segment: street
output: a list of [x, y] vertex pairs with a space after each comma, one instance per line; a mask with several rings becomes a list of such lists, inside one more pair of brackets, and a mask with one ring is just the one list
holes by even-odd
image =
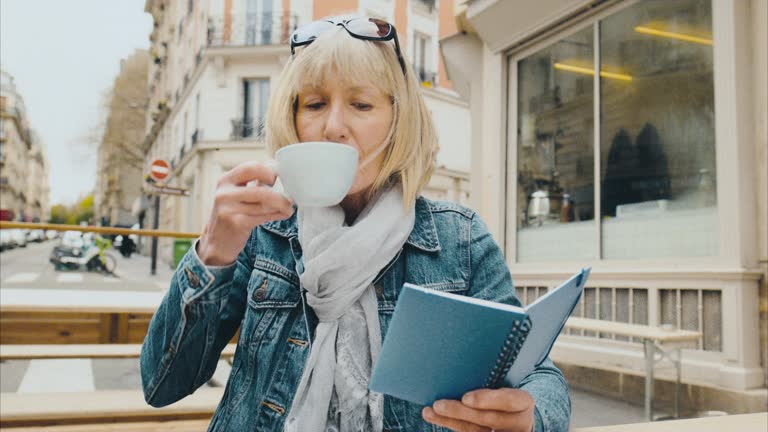
[[29, 243], [26, 247], [3, 251], [0, 255], [0, 288], [28, 288], [102, 290], [117, 290], [146, 291], [163, 290], [168, 287], [173, 272], [166, 263], [158, 260], [156, 276], [150, 276], [150, 257], [134, 254], [129, 258], [124, 258], [115, 248], [106, 251], [117, 259], [117, 265], [114, 276], [82, 271], [57, 271], [47, 259], [57, 240], [40, 243]]

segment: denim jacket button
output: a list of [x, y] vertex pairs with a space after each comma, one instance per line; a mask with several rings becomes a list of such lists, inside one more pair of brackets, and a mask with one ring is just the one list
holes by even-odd
[[264, 299], [266, 295], [266, 290], [262, 288], [260, 288], [256, 290], [254, 294], [255, 299], [260, 301]]
[[189, 284], [192, 288], [196, 288], [199, 287], [200, 283], [199, 277], [193, 273], [191, 269], [189, 267], [185, 267], [185, 270]]

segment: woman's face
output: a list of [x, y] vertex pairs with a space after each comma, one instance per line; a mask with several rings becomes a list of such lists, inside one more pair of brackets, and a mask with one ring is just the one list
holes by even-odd
[[[299, 92], [296, 119], [296, 126], [300, 142], [317, 141], [331, 141], [352, 146], [358, 150], [361, 163], [370, 155], [377, 151], [387, 137], [393, 120], [393, 108], [390, 96], [384, 93], [372, 84], [363, 82], [349, 83], [331, 80], [318, 87], [305, 87]], [[381, 169], [385, 155], [382, 150], [370, 163], [360, 169], [348, 195], [358, 194], [368, 189]]]

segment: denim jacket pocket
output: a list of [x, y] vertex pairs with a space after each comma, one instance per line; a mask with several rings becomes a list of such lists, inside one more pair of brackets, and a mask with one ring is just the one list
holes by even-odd
[[283, 349], [285, 345], [276, 342], [277, 335], [283, 331], [291, 311], [298, 307], [300, 302], [300, 292], [298, 286], [282, 276], [262, 268], [253, 268], [247, 286], [247, 307], [245, 313], [238, 342], [238, 349], [242, 357], [236, 358], [233, 367], [233, 379], [231, 391], [231, 400], [227, 400], [227, 410], [221, 424], [230, 425], [235, 429], [238, 422], [243, 421], [241, 410], [244, 402], [247, 406], [265, 384], [265, 379], [274, 372], [269, 360], [280, 356], [279, 350]]
[[283, 318], [300, 303], [300, 292], [299, 287], [283, 277], [259, 268], [254, 268], [249, 279], [247, 291], [248, 307], [243, 325], [246, 332], [245, 336], [251, 345], [258, 343], [262, 338], [274, 336], [270, 330], [278, 331], [275, 325], [280, 326], [284, 324], [283, 320], [273, 323], [276, 319]]

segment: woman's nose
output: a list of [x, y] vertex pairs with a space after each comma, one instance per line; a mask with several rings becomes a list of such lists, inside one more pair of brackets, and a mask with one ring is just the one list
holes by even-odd
[[326, 121], [324, 132], [324, 139], [331, 142], [344, 143], [349, 139], [349, 131], [345, 121], [343, 109], [339, 104], [331, 104]]

